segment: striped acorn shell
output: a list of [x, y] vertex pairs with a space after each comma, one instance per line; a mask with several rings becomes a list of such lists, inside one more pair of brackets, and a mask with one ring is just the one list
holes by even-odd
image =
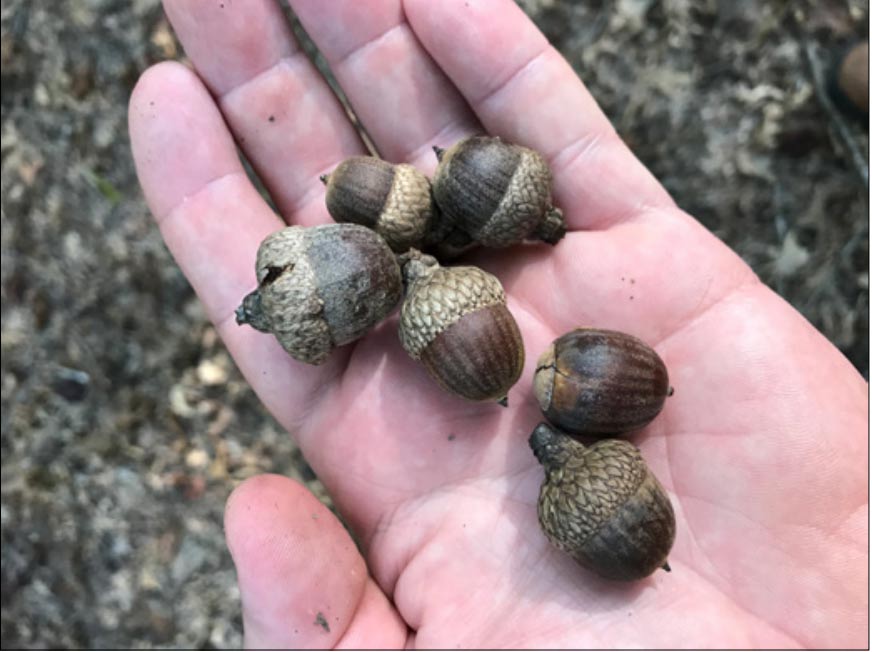
[[657, 416], [671, 392], [666, 365], [653, 349], [636, 337], [621, 332], [596, 329], [576, 329], [556, 339], [539, 358], [534, 378], [534, 392], [544, 415], [552, 424], [571, 434], [593, 436], [612, 436], [641, 429]]
[[517, 323], [505, 303], [505, 293], [496, 277], [474, 266], [441, 267], [434, 257], [413, 252], [413, 257], [405, 262], [402, 268], [406, 294], [401, 310], [399, 334], [402, 345], [412, 358], [420, 360], [437, 383], [448, 391], [473, 401], [497, 400], [505, 404], [508, 391], [517, 381], [523, 368], [524, 356], [523, 342]]
[[338, 165], [330, 175], [321, 178], [326, 184], [326, 203], [328, 211], [335, 221], [359, 224], [374, 230], [382, 236], [393, 251], [400, 253], [407, 251], [410, 247], [420, 247], [430, 227], [433, 216], [431, 189], [429, 179], [415, 168], [407, 164], [394, 165], [378, 158], [365, 156], [348, 158]]
[[545, 479], [540, 489], [538, 508], [539, 523], [546, 536], [555, 547], [567, 553], [581, 565], [608, 579], [630, 581], [647, 577], [660, 568], [670, 571], [667, 558], [674, 542], [676, 528], [674, 512], [668, 496], [635, 447], [625, 440], [600, 440], [587, 447], [543, 422], [532, 433], [528, 443], [545, 470]]

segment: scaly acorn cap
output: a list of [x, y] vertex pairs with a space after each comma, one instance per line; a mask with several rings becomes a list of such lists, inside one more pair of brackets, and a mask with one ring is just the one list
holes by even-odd
[[433, 216], [431, 189], [429, 179], [409, 164], [394, 165], [378, 158], [365, 156], [358, 156], [347, 159], [338, 165], [332, 173], [321, 177], [326, 186], [326, 203], [328, 211], [335, 221], [359, 224], [372, 229], [381, 235], [395, 253], [402, 253], [413, 247], [420, 247], [430, 227]]
[[310, 227], [287, 227], [270, 235], [259, 246], [256, 263], [257, 289], [245, 297], [236, 312], [237, 323], [250, 325], [258, 330], [272, 333], [291, 356], [300, 361], [315, 365], [323, 363], [334, 348], [358, 339], [389, 314], [401, 299], [403, 281], [394, 255], [380, 236], [365, 227], [352, 224], [333, 224]]
[[488, 247], [504, 247], [529, 239], [536, 239], [555, 244], [565, 235], [566, 225], [561, 211], [551, 205], [551, 171], [543, 157], [534, 150], [504, 142], [498, 138], [477, 136], [464, 139], [446, 150], [434, 146], [439, 163], [433, 181], [433, 194], [437, 205], [455, 227], [467, 233], [473, 241]]
[[540, 489], [538, 504], [539, 523], [546, 536], [555, 547], [567, 553], [581, 565], [608, 579], [630, 581], [647, 577], [659, 568], [670, 571], [667, 559], [675, 538], [675, 515], [668, 496], [635, 447], [625, 440], [601, 440], [587, 447], [547, 424], [541, 422], [528, 439], [531, 448], [545, 470], [545, 480]]
[[431, 256], [413, 250], [400, 258], [406, 294], [401, 310], [399, 334], [402, 345], [412, 358], [422, 361], [430, 374], [444, 389], [471, 400], [496, 400], [506, 405], [508, 391], [520, 377], [524, 361], [524, 345], [516, 322], [506, 306], [503, 288], [496, 277], [474, 266], [443, 267]]

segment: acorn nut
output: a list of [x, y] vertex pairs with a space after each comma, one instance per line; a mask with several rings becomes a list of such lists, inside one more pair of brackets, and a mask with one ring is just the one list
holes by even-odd
[[406, 164], [394, 165], [378, 158], [365, 156], [356, 156], [348, 159], [339, 164], [331, 174], [320, 177], [326, 185], [326, 203], [328, 211], [336, 222], [360, 224], [372, 229], [381, 235], [395, 253], [402, 253], [413, 247], [420, 247], [430, 227], [433, 216], [431, 189], [429, 179], [413, 167]]
[[672, 391], [664, 363], [654, 350], [636, 337], [620, 332], [595, 329], [576, 329], [556, 339], [539, 358], [534, 377], [534, 393], [545, 417], [554, 425], [573, 435], [605, 436], [622, 434], [642, 428], [657, 416]]
[[601, 440], [588, 447], [542, 422], [532, 433], [529, 443], [536, 457], [544, 467], [545, 477], [538, 499], [538, 519], [544, 534], [555, 547], [567, 553], [582, 566], [607, 579], [629, 581], [641, 579], [650, 575], [659, 568], [670, 571], [667, 559], [675, 538], [675, 515], [668, 496], [635, 447], [625, 440]]
[[868, 114], [869, 104], [869, 42], [865, 41], [852, 47], [842, 60], [838, 68], [835, 87], [837, 102], [844, 106], [846, 100], [854, 109], [862, 114]]
[[454, 253], [462, 252], [464, 245], [480, 244], [489, 247], [505, 247], [529, 239], [555, 244], [565, 235], [566, 227], [562, 212], [551, 204], [551, 172], [543, 157], [532, 149], [504, 142], [496, 137], [475, 136], [463, 140], [446, 150], [434, 147], [439, 163], [433, 181], [433, 196], [447, 223], [451, 224], [456, 232], [444, 237]]
[[261, 244], [257, 253], [256, 270], [258, 288], [246, 296], [236, 312], [237, 323], [249, 325], [260, 331], [272, 333], [291, 356], [300, 361], [315, 365], [323, 363], [333, 348], [357, 340], [389, 314], [402, 297], [402, 277], [394, 254], [378, 234], [362, 226], [351, 224], [331, 224], [311, 227], [288, 227], [269, 235]]
[[437, 383], [445, 389], [467, 399], [476, 401], [495, 400], [506, 406], [508, 391], [518, 380], [524, 364], [524, 346], [516, 321], [506, 306], [505, 292], [496, 277], [474, 266], [443, 267], [431, 256], [413, 250], [400, 257], [406, 296], [401, 308], [399, 335], [402, 345], [412, 358], [420, 360]]

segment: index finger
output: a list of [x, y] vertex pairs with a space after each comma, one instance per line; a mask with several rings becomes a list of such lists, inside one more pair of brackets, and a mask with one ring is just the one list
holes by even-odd
[[285, 354], [273, 336], [236, 325], [234, 311], [243, 297], [255, 287], [254, 261], [259, 244], [267, 235], [283, 226], [246, 176], [236, 152], [233, 139], [206, 88], [194, 73], [176, 62], [158, 64], [142, 74], [130, 98], [129, 129], [136, 168], [147, 202], [157, 221], [166, 244], [203, 303], [205, 309], [244, 375], [275, 417], [291, 430], [325, 394], [323, 389], [345, 364], [349, 351], [337, 352], [324, 366], [314, 367], [297, 362]]

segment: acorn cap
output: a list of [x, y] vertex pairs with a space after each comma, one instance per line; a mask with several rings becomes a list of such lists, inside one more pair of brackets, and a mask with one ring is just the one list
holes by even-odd
[[352, 224], [332, 224], [312, 227], [288, 227], [270, 235], [262, 242], [257, 254], [256, 271], [259, 288], [247, 296], [237, 311], [237, 321], [274, 334], [281, 344], [295, 359], [312, 364], [323, 364], [333, 348], [358, 339], [391, 312], [402, 295], [402, 283], [399, 267], [393, 254], [381, 237], [367, 228]]
[[419, 359], [423, 350], [441, 333], [458, 321], [462, 316], [485, 307], [505, 303], [505, 292], [496, 277], [476, 267], [471, 266], [441, 267], [433, 256], [418, 254], [402, 266], [403, 281], [408, 291], [401, 310], [400, 337], [402, 345], [412, 358]]
[[307, 252], [310, 236], [304, 227], [288, 227], [270, 235], [262, 243], [258, 250], [256, 262], [256, 275], [259, 285], [260, 307], [269, 328], [286, 350], [296, 359], [312, 364], [322, 364], [334, 347], [328, 323], [323, 316], [324, 301], [319, 295], [316, 274], [308, 258]]
[[431, 190], [428, 178], [412, 166], [405, 164], [394, 165], [374, 157], [359, 156], [346, 159], [329, 175], [321, 178], [327, 186], [326, 201], [328, 211], [337, 222], [348, 222], [362, 225], [377, 231], [394, 251], [401, 253], [413, 246], [420, 246], [430, 226], [433, 216]]
[[543, 219], [551, 205], [550, 189], [552, 180], [551, 171], [542, 157], [533, 150], [517, 147], [520, 151], [516, 167], [503, 196], [491, 217], [479, 230], [476, 239], [486, 246], [503, 246], [528, 238]]

